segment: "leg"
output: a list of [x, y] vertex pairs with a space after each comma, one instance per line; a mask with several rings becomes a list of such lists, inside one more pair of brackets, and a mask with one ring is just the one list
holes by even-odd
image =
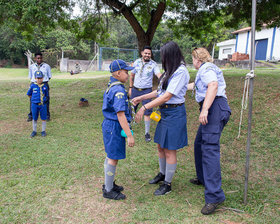
[[156, 184], [165, 179], [166, 165], [166, 161], [164, 149], [161, 148], [159, 144], [156, 146], [158, 146], [158, 150], [159, 164], [160, 171], [153, 179], [149, 181], [149, 184]]
[[197, 177], [197, 181], [194, 180], [196, 179], [192, 179], [191, 182], [198, 185], [201, 184], [205, 185], [204, 184], [203, 172], [202, 163], [202, 153], [201, 149], [202, 135], [202, 125], [200, 125], [198, 129], [194, 144], [194, 150], [195, 164]]
[[109, 159], [108, 157], [108, 161], [105, 169], [105, 188], [107, 192], [111, 191], [113, 187], [114, 178], [116, 170], [116, 166], [118, 162], [118, 160]]
[[172, 150], [164, 149], [165, 154], [166, 158], [166, 171], [165, 182], [171, 183], [176, 170], [177, 165], [177, 161], [176, 150]]
[[150, 142], [151, 140], [150, 133], [149, 135], [150, 131], [150, 115], [144, 115], [145, 129], [145, 138], [146, 142]]

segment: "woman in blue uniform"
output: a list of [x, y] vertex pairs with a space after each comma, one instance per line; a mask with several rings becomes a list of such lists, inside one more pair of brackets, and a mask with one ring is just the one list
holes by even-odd
[[196, 91], [195, 96], [196, 100], [199, 104], [200, 108], [200, 112], [199, 119], [200, 125], [198, 129], [194, 145], [195, 162], [197, 178], [192, 179], [189, 181], [193, 184], [205, 186], [205, 206], [201, 209], [202, 214], [207, 215], [213, 213], [219, 204], [220, 204], [225, 200], [225, 196], [221, 186], [220, 150], [220, 138], [222, 130], [228, 121], [231, 113], [231, 111], [227, 101], [226, 92], [226, 84], [221, 70], [217, 66], [212, 63], [212, 59], [208, 51], [203, 48], [195, 48], [192, 53], [193, 65], [198, 71], [196, 77], [195, 82], [188, 85], [188, 89], [193, 89]]
[[164, 195], [171, 192], [171, 182], [177, 166], [177, 160], [176, 151], [181, 148], [182, 148], [188, 144], [187, 131], [187, 119], [185, 107], [185, 96], [189, 79], [189, 74], [185, 64], [184, 58], [178, 45], [175, 42], [171, 41], [161, 47], [161, 55], [164, 72], [160, 79], [160, 83], [158, 89], [148, 94], [137, 97], [132, 100], [133, 104], [135, 105], [144, 100], [156, 97], [154, 100], [142, 106], [136, 115], [136, 121], [139, 122], [143, 117], [145, 110], [159, 106], [161, 114], [161, 119], [157, 126], [155, 134], [154, 141], [158, 146], [159, 165], [160, 171], [156, 177], [148, 182], [151, 184], [156, 184], [163, 180], [164, 182], [154, 193], [155, 196]]

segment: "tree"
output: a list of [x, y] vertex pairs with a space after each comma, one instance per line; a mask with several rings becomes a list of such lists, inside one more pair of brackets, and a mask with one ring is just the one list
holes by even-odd
[[[194, 37], [199, 38], [217, 32], [217, 27], [212, 25], [226, 14], [229, 18], [225, 24], [227, 26], [236, 27], [240, 21], [246, 21], [250, 24], [251, 16], [251, 0], [187, 0], [133, 0], [129, 1], [123, 0], [84, 0], [80, 2], [84, 13], [82, 17], [77, 19], [70, 18], [71, 8], [75, 3], [74, 0], [17, 0], [13, 1], [5, 0], [0, 0], [0, 24], [8, 21], [14, 24], [14, 28], [30, 38], [33, 30], [35, 26], [45, 29], [54, 27], [57, 24], [67, 27], [76, 33], [78, 38], [89, 38], [102, 41], [108, 37], [106, 33], [107, 25], [106, 17], [108, 12], [113, 12], [115, 16], [123, 16], [127, 20], [137, 36], [139, 50], [145, 45], [150, 45], [153, 39], [156, 30], [161, 20], [164, 19], [169, 22], [170, 26], [175, 33], [180, 30], [189, 34]], [[279, 0], [257, 0], [257, 25], [261, 26], [264, 22], [270, 26], [280, 26], [280, 4]]]

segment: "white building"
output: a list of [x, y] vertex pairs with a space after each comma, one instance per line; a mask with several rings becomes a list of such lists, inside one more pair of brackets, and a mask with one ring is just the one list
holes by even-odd
[[231, 40], [227, 40], [219, 43], [217, 45], [219, 48], [219, 54], [218, 59], [220, 60], [227, 59], [229, 54], [233, 54], [235, 51], [235, 46], [236, 40], [234, 39], [229, 39]]
[[[280, 60], [280, 28], [275, 27], [273, 28], [268, 28], [267, 29], [265, 25], [260, 31], [255, 31], [255, 35], [256, 57], [255, 55], [256, 60]], [[236, 36], [234, 50], [234, 52], [228, 54], [231, 54], [235, 52], [244, 53], [250, 55], [251, 46], [251, 27], [247, 27], [233, 32]], [[220, 43], [218, 43], [217, 46], [221, 45], [219, 49], [219, 59], [221, 60], [227, 58], [227, 54], [222, 52], [230, 51], [229, 50], [233, 45], [223, 45], [226, 41]], [[228, 40], [231, 41], [233, 40]]]

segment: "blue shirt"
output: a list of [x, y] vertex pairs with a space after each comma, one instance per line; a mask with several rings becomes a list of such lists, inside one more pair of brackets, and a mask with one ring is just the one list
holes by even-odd
[[206, 92], [208, 88], [208, 84], [213, 81], [218, 82], [218, 90], [216, 96], [222, 96], [226, 98], [226, 93], [225, 88], [226, 90], [226, 84], [223, 75], [223, 73], [220, 68], [219, 68], [214, 64], [209, 62], [205, 62], [207, 63], [202, 64], [199, 69], [196, 76], [195, 83], [195, 87], [194, 87], [196, 92], [195, 97], [197, 102], [199, 102], [203, 101], [206, 95]]
[[106, 90], [103, 96], [103, 105], [102, 110], [103, 114], [106, 119], [114, 120], [118, 121], [117, 112], [124, 111], [127, 119], [129, 123], [131, 120], [131, 116], [129, 112], [128, 102], [128, 98], [127, 93], [123, 84], [121, 84], [115, 85], [110, 88], [109, 87], [113, 82], [119, 82], [117, 79], [111, 76], [108, 84], [109, 91]]
[[48, 64], [44, 63], [42, 63], [39, 65], [36, 63], [35, 63], [31, 65], [29, 69], [29, 78], [31, 82], [35, 82], [35, 78], [34, 75], [36, 71], [40, 71], [42, 72], [44, 77], [43, 78], [43, 82], [48, 82], [51, 77], [52, 77], [51, 70], [50, 66]]
[[47, 100], [48, 95], [49, 95], [47, 86], [43, 84], [39, 85], [36, 83], [32, 83], [34, 84], [31, 84], [27, 92], [27, 95], [30, 96], [31, 96], [31, 102], [34, 103], [45, 103]]
[[134, 81], [134, 86], [137, 88], [152, 88], [153, 77], [154, 73], [155, 75], [160, 73], [159, 67], [155, 61], [151, 60], [148, 62], [143, 62], [142, 58], [140, 58], [135, 61], [133, 65], [134, 69], [130, 72], [134, 74], [135, 74]]
[[[173, 95], [170, 100], [167, 101], [166, 104], [177, 104], [184, 103], [185, 101], [185, 95], [187, 90], [187, 86], [189, 82], [190, 77], [187, 69], [185, 65], [180, 65], [177, 69], [168, 80], [168, 85], [166, 90], [163, 90], [162, 87], [162, 82], [159, 86], [158, 93], [158, 97], [164, 94], [166, 91], [172, 94]], [[162, 79], [161, 82], [163, 79], [162, 77]]]

